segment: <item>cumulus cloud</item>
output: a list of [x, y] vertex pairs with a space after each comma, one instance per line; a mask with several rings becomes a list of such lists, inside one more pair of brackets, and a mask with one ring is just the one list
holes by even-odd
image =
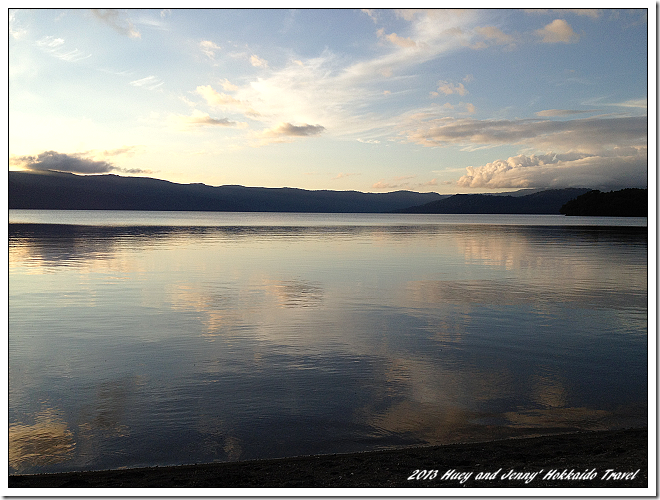
[[10, 164], [20, 167], [27, 170], [38, 171], [49, 171], [47, 170], [85, 174], [100, 174], [115, 171], [130, 173], [149, 173], [151, 172], [139, 169], [123, 169], [112, 164], [106, 161], [99, 161], [86, 156], [82, 153], [67, 154], [54, 151], [45, 151], [37, 155], [19, 156], [14, 156], [10, 158]]
[[576, 43], [579, 39], [579, 35], [575, 33], [570, 25], [564, 19], [556, 19], [543, 28], [536, 31], [536, 34], [541, 38], [541, 42], [546, 43]]
[[559, 187], [576, 186], [599, 188], [609, 186], [637, 186], [645, 184], [647, 165], [647, 116], [635, 117], [597, 117], [564, 121], [531, 119], [523, 120], [483, 120], [446, 118], [430, 120], [417, 129], [407, 132], [408, 140], [430, 147], [458, 145], [466, 149], [517, 144], [540, 151], [556, 151], [547, 155], [521, 155], [499, 160], [477, 167], [470, 167], [457, 184], [464, 187], [479, 188], [511, 188], [555, 186]]
[[459, 179], [456, 184], [461, 187], [474, 188], [530, 188], [547, 187], [552, 188], [575, 187], [585, 187], [603, 189], [614, 189], [626, 187], [647, 187], [647, 151], [646, 147], [617, 148], [599, 155], [593, 155], [581, 153], [530, 155], [520, 155], [503, 160], [498, 160], [479, 167], [466, 167], [467, 173]]
[[133, 38], [140, 38], [141, 34], [135, 27], [128, 17], [128, 14], [124, 11], [116, 9], [92, 9], [92, 13], [99, 19], [107, 24], [121, 34]]
[[447, 81], [438, 81], [438, 91], [446, 95], [454, 94], [455, 93], [461, 96], [465, 96], [468, 92], [462, 83], [456, 84], [451, 83]]
[[[497, 27], [491, 26], [485, 26], [483, 27], [476, 27], [474, 31], [480, 36], [484, 38], [486, 41], [491, 42], [490, 44], [505, 45], [512, 49], [515, 45], [514, 37], [505, 33]], [[481, 41], [472, 46], [474, 48], [486, 48], [489, 44]]]
[[459, 105], [464, 107], [466, 111], [465, 112], [465, 113], [470, 114], [472, 114], [476, 112], [476, 107], [471, 103], [466, 103], [460, 102]]

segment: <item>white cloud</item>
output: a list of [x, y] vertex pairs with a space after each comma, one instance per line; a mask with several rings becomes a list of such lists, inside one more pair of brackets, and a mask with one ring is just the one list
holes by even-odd
[[371, 18], [374, 23], [378, 23], [379, 22], [379, 18], [377, 12], [375, 11], [377, 10], [364, 8], [360, 10]]
[[486, 26], [482, 27], [476, 27], [474, 30], [479, 36], [485, 39], [488, 43], [481, 41], [478, 42], [471, 47], [481, 49], [493, 44], [502, 45], [512, 48], [515, 46], [515, 41], [513, 36], [505, 33], [499, 28], [492, 26]]
[[228, 91], [233, 91], [238, 90], [238, 86], [233, 84], [226, 79], [225, 79], [221, 81], [221, 84], [223, 88], [223, 90]]
[[579, 39], [579, 35], [575, 33], [569, 24], [564, 19], [557, 19], [552, 22], [541, 29], [536, 31], [537, 36], [541, 37], [541, 42], [546, 43], [576, 43]]
[[[383, 134], [390, 133], [392, 129], [392, 117], [375, 111], [384, 95], [382, 89], [391, 86], [391, 82], [384, 83], [384, 79], [412, 78], [418, 66], [443, 54], [464, 48], [473, 33], [460, 27], [476, 23], [480, 14], [476, 10], [456, 11], [438, 9], [428, 11], [404, 12], [398, 13], [403, 17], [411, 19], [410, 24], [397, 31], [397, 41], [409, 47], [388, 43], [375, 58], [357, 60], [338, 56], [327, 49], [316, 57], [301, 61], [294, 55], [287, 66], [277, 69], [269, 68], [248, 84], [231, 93], [238, 100], [251, 104], [259, 113], [259, 119], [271, 127], [283, 122], [300, 123], [322, 123], [335, 136], [362, 136], [365, 132]], [[466, 93], [465, 85], [455, 85], [455, 93]], [[416, 43], [416, 47], [401, 41], [408, 38]]]
[[456, 84], [451, 83], [447, 81], [438, 81], [438, 92], [441, 92], [446, 95], [454, 94], [455, 93], [461, 96], [465, 96], [468, 92], [462, 83]]
[[252, 108], [249, 102], [242, 101], [227, 94], [218, 92], [209, 85], [205, 86], [199, 86], [195, 89], [197, 94], [204, 98], [208, 105], [212, 107], [237, 109], [246, 115], [254, 118], [260, 114]]
[[13, 38], [17, 39], [21, 39], [25, 37], [28, 33], [27, 29], [23, 27], [21, 22], [17, 18], [15, 10], [9, 10], [8, 27], [9, 33]]
[[76, 62], [91, 57], [91, 54], [76, 49], [70, 50], [64, 48], [65, 43], [64, 39], [51, 36], [45, 36], [36, 42], [35, 45], [45, 52], [59, 59], [69, 62]]
[[384, 32], [384, 28], [382, 28], [377, 31], [378, 36], [387, 40], [391, 43], [399, 47], [406, 48], [410, 48], [417, 47], [417, 43], [410, 38], [404, 38], [394, 33], [386, 35]]
[[217, 45], [213, 41], [205, 40], [200, 42], [199, 46], [202, 51], [205, 55], [211, 59], [215, 59], [215, 52], [222, 49]]
[[635, 108], [648, 109], [648, 105], [647, 98], [641, 99], [635, 99], [613, 104], [605, 104], [608, 105], [613, 106], [630, 107]]
[[266, 68], [269, 66], [268, 65], [267, 61], [263, 59], [258, 56], [253, 54], [250, 58], [250, 62], [252, 66], [257, 67]]
[[152, 75], [150, 76], [130, 82], [130, 85], [138, 87], [142, 87], [149, 90], [153, 90], [163, 85], [163, 81]]
[[458, 179], [457, 186], [471, 188], [539, 188], [585, 187], [603, 189], [614, 189], [626, 187], [647, 187], [647, 148], [641, 146], [636, 148], [618, 148], [601, 155], [576, 154], [560, 154], [550, 153], [542, 155], [520, 155], [503, 160], [498, 160], [479, 167], [467, 167], [467, 174]]

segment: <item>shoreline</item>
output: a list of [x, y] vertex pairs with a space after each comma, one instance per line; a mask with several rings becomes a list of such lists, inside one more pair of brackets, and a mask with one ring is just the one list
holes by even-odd
[[29, 475], [9, 475], [8, 488], [327, 488], [436, 487], [495, 488], [499, 487], [548, 488], [560, 487], [648, 488], [648, 428], [633, 428], [618, 430], [569, 433], [475, 443], [455, 444], [341, 454], [202, 464]]

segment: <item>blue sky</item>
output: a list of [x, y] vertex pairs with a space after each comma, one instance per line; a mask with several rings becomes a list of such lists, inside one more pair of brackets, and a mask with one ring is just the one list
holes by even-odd
[[291, 10], [287, 9], [213, 10], [36, 10], [9, 11], [9, 168], [148, 176], [176, 182], [383, 192], [401, 189], [455, 193], [510, 191], [521, 188], [586, 187], [610, 189], [647, 186], [648, 22], [646, 9], [446, 10]]

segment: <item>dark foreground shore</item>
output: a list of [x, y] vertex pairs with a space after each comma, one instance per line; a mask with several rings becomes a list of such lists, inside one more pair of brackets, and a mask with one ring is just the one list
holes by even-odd
[[199, 488], [285, 488], [438, 487], [494, 488], [499, 487], [563, 487], [648, 488], [648, 452], [647, 429], [628, 429], [624, 430], [586, 432], [481, 443], [460, 444], [359, 453], [224, 463], [70, 473], [9, 476], [9, 487], [54, 488], [64, 487], [101, 488], [161, 488], [176, 487]]

